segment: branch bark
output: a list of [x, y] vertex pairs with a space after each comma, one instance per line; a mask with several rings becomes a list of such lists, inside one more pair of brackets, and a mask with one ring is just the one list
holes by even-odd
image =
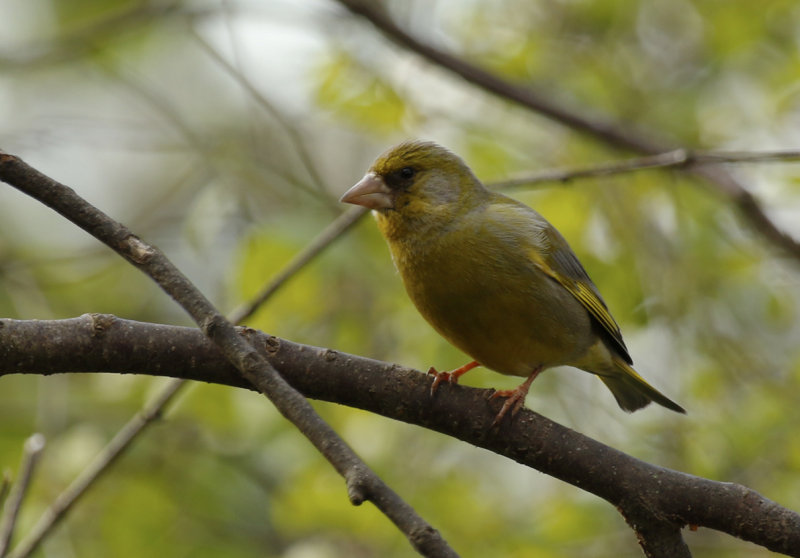
[[[689, 556], [679, 530], [689, 524], [718, 530], [787, 555], [800, 557], [800, 515], [741, 485], [714, 481], [649, 464], [585, 436], [524, 408], [512, 421], [495, 430], [489, 429], [500, 402], [486, 400], [491, 391], [450, 384], [442, 386], [434, 398], [429, 397], [430, 377], [412, 369], [317, 347], [302, 345], [242, 327], [239, 331], [294, 387], [309, 397], [348, 405], [440, 432], [509, 458], [599, 496], [617, 507], [638, 535], [648, 556]], [[75, 319], [52, 321], [0, 320], [0, 373], [47, 374], [66, 372], [117, 372], [170, 376], [253, 389], [198, 329], [135, 322], [104, 315], [86, 315]]]
[[269, 398], [281, 414], [295, 425], [346, 481], [348, 493], [352, 504], [359, 505], [368, 499], [406, 535], [415, 550], [426, 556], [457, 556], [437, 531], [425, 521], [375, 474], [315, 411], [305, 398], [292, 388], [258, 352], [237, 334], [234, 327], [158, 249], [144, 242], [125, 227], [86, 202], [70, 188], [44, 175], [14, 156], [0, 151], [0, 179], [51, 208], [105, 244], [151, 278], [184, 309], [241, 374], [243, 379]]

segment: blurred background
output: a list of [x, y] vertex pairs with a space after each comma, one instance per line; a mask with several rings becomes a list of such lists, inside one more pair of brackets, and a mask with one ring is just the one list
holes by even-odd
[[[333, 0], [270, 1], [0, 0], [0, 147], [60, 181], [161, 248], [225, 312], [243, 303], [345, 209], [336, 200], [384, 149], [407, 138], [433, 139], [455, 150], [488, 182], [554, 168], [574, 168], [631, 156], [487, 93], [389, 42], [377, 29]], [[597, 379], [574, 369], [552, 370], [537, 379], [526, 404], [540, 413], [641, 459], [712, 479], [742, 483], [790, 508], [800, 510], [800, 324], [800, 266], [753, 231], [728, 201], [700, 181], [673, 171], [645, 172], [509, 191], [544, 214], [567, 237], [618, 319], [639, 372], [689, 411], [685, 418], [655, 406], [627, 416]], [[702, 0], [496, 0], [377, 1], [399, 26], [425, 41], [584, 114], [610, 119], [650, 137], [689, 148], [737, 150], [790, 149], [800, 147], [800, 5], [790, 0], [761, 3]], [[260, 396], [234, 389], [194, 384], [68, 516], [36, 556], [397, 557], [413, 554], [405, 538], [370, 505], [352, 508], [337, 473]], [[633, 532], [605, 501], [495, 455], [438, 434], [352, 409], [315, 402], [317, 408], [376, 471], [464, 556], [611, 557], [642, 555]], [[432, 331], [409, 303], [373, 221], [367, 217], [288, 283], [247, 324], [281, 337], [416, 367], [454, 368], [467, 360]], [[6, 185], [0, 187], [0, 316], [21, 319], [55, 319], [102, 311], [137, 320], [188, 325], [187, 316], [140, 273], [60, 217]], [[0, 378], [0, 468], [16, 471], [23, 442], [32, 432], [44, 432], [48, 442], [18, 526], [20, 535], [138, 408], [165, 385], [164, 378], [66, 375]], [[800, 166], [786, 163], [729, 165], [782, 229], [800, 239]], [[694, 553], [708, 557], [756, 557], [769, 551], [702, 528], [685, 536]], [[519, 381], [478, 368], [462, 380], [469, 386], [511, 388]]]

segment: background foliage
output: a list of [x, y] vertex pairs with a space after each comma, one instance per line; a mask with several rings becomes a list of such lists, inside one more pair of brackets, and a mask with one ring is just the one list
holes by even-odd
[[[486, 182], [549, 167], [582, 166], [627, 155], [484, 93], [396, 47], [334, 2], [3, 0], [0, 28], [0, 146], [68, 185], [160, 247], [224, 310], [246, 299], [344, 209], [335, 200], [385, 147], [411, 136], [437, 140], [463, 156]], [[684, 418], [655, 407], [626, 416], [596, 379], [572, 369], [544, 373], [532, 389], [528, 407], [647, 461], [718, 480], [741, 482], [793, 509], [800, 509], [800, 410], [795, 401], [800, 385], [800, 270], [749, 230], [725, 200], [677, 172], [643, 173], [512, 192], [547, 216], [570, 241], [615, 313], [640, 372], [690, 411]], [[601, 114], [688, 148], [754, 150], [800, 146], [800, 66], [797, 61], [800, 6], [790, 0], [769, 2], [564, 0], [551, 2], [441, 0], [385, 3], [395, 21], [421, 38], [586, 113]], [[403, 537], [371, 507], [351, 508], [336, 473], [260, 398], [251, 393], [197, 384], [68, 517], [39, 556], [279, 556], [283, 557], [406, 556], [411, 551]], [[346, 408], [317, 403], [322, 413], [384, 478], [465, 556], [639, 556], [631, 531], [611, 506], [572, 487], [441, 435]], [[247, 325], [290, 339], [427, 369], [459, 366], [466, 358], [437, 337], [410, 306], [373, 223], [367, 218], [277, 294]], [[139, 320], [188, 323], [182, 313], [139, 273], [52, 213], [9, 188], [0, 188], [0, 316], [51, 319], [101, 311]], [[125, 421], [164, 383], [161, 379], [71, 375], [50, 378], [6, 377], [0, 383], [0, 466], [15, 469], [24, 437], [39, 430], [49, 441], [19, 528], [23, 532]], [[732, 168], [784, 229], [800, 238], [800, 174], [792, 164]], [[690, 546], [705, 556], [763, 556], [767, 551], [703, 529], [686, 535]], [[471, 385], [511, 388], [517, 380], [478, 369], [464, 378]]]

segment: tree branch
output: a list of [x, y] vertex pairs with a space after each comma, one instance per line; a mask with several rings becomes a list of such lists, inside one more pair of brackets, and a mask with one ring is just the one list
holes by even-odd
[[[139, 438], [156, 419], [160, 417], [186, 384], [184, 379], [175, 379], [163, 388], [155, 397], [130, 419], [102, 449], [96, 457], [48, 507], [31, 530], [8, 557], [11, 558], [26, 558], [34, 552], [52, 530], [93, 485], [99, 480], [135, 440]], [[338, 217], [263, 287], [253, 300], [233, 311], [229, 317], [230, 322], [239, 324], [250, 316], [296, 273], [357, 222], [366, 212], [363, 207], [355, 207]], [[8, 479], [4, 477], [0, 489], [0, 507], [3, 502]]]
[[251, 301], [235, 310], [231, 316], [231, 322], [240, 323], [254, 314], [256, 310], [295, 274], [311, 261], [334, 241], [356, 224], [367, 211], [365, 207], [357, 206], [349, 209], [343, 213], [332, 222], [320, 233], [277, 274], [269, 281]]
[[9, 491], [11, 483], [11, 473], [9, 469], [4, 469], [2, 476], [0, 480], [0, 509], [4, 504], [4, 503]]
[[[231, 78], [237, 82], [253, 101], [257, 105], [273, 117], [276, 122], [281, 126], [293, 148], [294, 152], [310, 177], [317, 194], [331, 207], [338, 212], [336, 202], [327, 191], [325, 184], [307, 147], [307, 142], [303, 140], [299, 131], [245, 76], [222, 56], [197, 30], [194, 26], [189, 26], [189, 33], [207, 55], [227, 73]], [[296, 178], [296, 182], [303, 182]]]
[[728, 163], [759, 163], [792, 162], [800, 161], [800, 151], [793, 150], [753, 152], [741, 151], [691, 151], [684, 148], [658, 154], [602, 163], [581, 168], [549, 169], [534, 173], [487, 184], [487, 186], [496, 189], [509, 189], [553, 182], [567, 182], [583, 178], [604, 177], [646, 170], [661, 169], [683, 169], [694, 166]]
[[[511, 422], [489, 431], [500, 402], [486, 399], [492, 391], [446, 384], [431, 398], [429, 376], [404, 367], [321, 348], [298, 344], [242, 327], [238, 331], [298, 390], [312, 398], [348, 405], [443, 433], [509, 458], [599, 496], [617, 507], [643, 542], [643, 547], [650, 556], [688, 556], [678, 531], [687, 524], [718, 530], [788, 555], [800, 557], [800, 515], [739, 484], [717, 482], [649, 464], [560, 425], [525, 408]], [[110, 372], [164, 375], [253, 389], [197, 329], [127, 321], [105, 315], [86, 315], [75, 319], [52, 321], [0, 320], [0, 373], [48, 374], [60, 372]]]
[[0, 179], [50, 207], [108, 246], [150, 277], [192, 317], [201, 329], [219, 348], [225, 356], [241, 373], [244, 378], [270, 399], [282, 415], [292, 422], [334, 467], [346, 481], [351, 502], [357, 506], [368, 499], [403, 532], [417, 551], [426, 556], [457, 556], [438, 532], [428, 524], [375, 474], [316, 412], [304, 397], [294, 390], [256, 350], [237, 334], [236, 330], [164, 255], [154, 247], [145, 243], [126, 228], [86, 202], [71, 189], [38, 172], [18, 158], [0, 151]]
[[6, 556], [14, 532], [24, 496], [27, 492], [36, 464], [45, 444], [45, 437], [41, 434], [37, 433], [30, 436], [24, 443], [23, 454], [17, 480], [11, 489], [8, 499], [3, 507], [3, 513], [0, 519], [0, 558]]
[[43, 513], [37, 522], [8, 556], [8, 558], [27, 558], [38, 548], [46, 536], [89, 489], [131, 445], [133, 441], [161, 416], [163, 411], [179, 392], [180, 388], [186, 383], [182, 380], [174, 380], [141, 410], [129, 420], [93, 460], [52, 503]]
[[[367, 20], [393, 42], [423, 57], [432, 63], [461, 77], [468, 82], [489, 92], [593, 137], [608, 145], [648, 155], [653, 155], [676, 150], [669, 142], [657, 140], [640, 132], [605, 119], [587, 116], [572, 108], [568, 108], [530, 89], [513, 84], [481, 68], [451, 54], [424, 43], [399, 27], [376, 3], [362, 0], [335, 0], [354, 14]], [[718, 193], [733, 203], [753, 228], [772, 244], [800, 263], [800, 243], [778, 227], [766, 214], [757, 199], [726, 170], [718, 167], [700, 167], [690, 166], [686, 170], [700, 177]]]

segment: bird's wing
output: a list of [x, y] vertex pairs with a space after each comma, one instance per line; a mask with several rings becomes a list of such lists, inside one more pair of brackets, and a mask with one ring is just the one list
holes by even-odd
[[607, 339], [625, 361], [632, 365], [632, 360], [625, 345], [618, 325], [612, 316], [596, 287], [562, 235], [539, 214], [523, 204], [515, 205], [513, 210], [509, 207], [503, 208], [503, 212], [510, 211], [517, 214], [515, 220], [532, 244], [528, 254], [535, 265], [547, 275], [559, 283], [579, 301], [602, 327]]
[[[568, 247], [543, 254], [542, 262], [537, 262], [542, 270], [556, 280], [578, 299], [581, 303], [599, 323], [623, 358], [630, 364], [633, 364], [622, 337], [620, 329], [595, 286], [574, 253]], [[551, 228], [548, 232], [552, 237], [552, 232], [561, 237], [555, 229]], [[555, 242], [561, 241], [566, 246], [566, 241], [562, 238], [557, 238]]]

